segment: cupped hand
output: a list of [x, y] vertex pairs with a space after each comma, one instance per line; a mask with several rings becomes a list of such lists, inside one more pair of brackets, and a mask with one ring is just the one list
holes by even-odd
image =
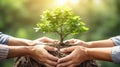
[[67, 40], [63, 42], [69, 45], [77, 45], [87, 47], [87, 42], [81, 40], [75, 39], [69, 39], [71, 40]]
[[[65, 56], [65, 57], [61, 58], [58, 60], [58, 64], [57, 67], [74, 67], [87, 60], [89, 60], [89, 57], [87, 53], [87, 48], [81, 46], [72, 46], [67, 48], [64, 48], [59, 51], [63, 53], [70, 53], [69, 55]], [[70, 53], [71, 52], [71, 53]]]
[[57, 41], [59, 40], [55, 40], [47, 37], [41, 37], [43, 38], [39, 38], [33, 41], [39, 43], [40, 43], [44, 44], [42, 43], [49, 45], [53, 45], [59, 42]]
[[31, 55], [30, 56], [36, 60], [40, 63], [41, 63], [48, 67], [55, 67], [57, 64], [58, 57], [56, 57], [50, 54], [48, 51], [57, 51], [57, 49], [53, 47], [45, 45], [36, 45], [35, 47], [34, 45], [31, 51]]

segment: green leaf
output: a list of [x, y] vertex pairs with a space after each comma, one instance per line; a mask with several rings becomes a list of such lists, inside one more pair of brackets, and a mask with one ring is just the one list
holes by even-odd
[[37, 28], [39, 28], [39, 30], [37, 31], [44, 32], [51, 32], [58, 33], [58, 34], [63, 36], [71, 34], [73, 34], [73, 35], [82, 33], [88, 30], [90, 30], [84, 25], [86, 24], [82, 21], [81, 20], [80, 16], [78, 16], [74, 15], [74, 14], [70, 8], [55, 8], [57, 9], [49, 10], [44, 11], [42, 15], [40, 15], [40, 21], [41, 22], [37, 23]]

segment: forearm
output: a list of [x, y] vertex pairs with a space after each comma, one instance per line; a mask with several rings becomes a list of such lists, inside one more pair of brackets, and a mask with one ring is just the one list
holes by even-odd
[[111, 56], [111, 52], [112, 48], [110, 47], [108, 48], [87, 48], [87, 53], [90, 59], [101, 60], [108, 61], [112, 61]]
[[0, 61], [1, 61], [7, 58], [19, 57], [22, 56], [31, 55], [32, 51], [32, 47], [34, 46], [12, 46], [2, 45], [1, 43], [0, 48]]
[[37, 44], [33, 41], [25, 39], [17, 38], [13, 37], [9, 37], [8, 41], [8, 45], [11, 46], [27, 46], [34, 45]]
[[110, 39], [106, 39], [108, 40], [103, 40], [95, 41], [87, 42], [87, 47], [89, 48], [93, 48], [106, 47], [113, 47], [114, 45], [113, 41]]
[[7, 58], [10, 58], [23, 56], [30, 55], [32, 47], [33, 46], [7, 46], [5, 47], [9, 48], [9, 50]]

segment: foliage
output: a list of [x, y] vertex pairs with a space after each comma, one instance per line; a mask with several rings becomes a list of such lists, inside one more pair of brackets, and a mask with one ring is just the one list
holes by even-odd
[[[37, 23], [35, 22], [39, 21], [39, 16], [43, 11], [44, 10], [54, 8], [57, 6], [52, 4], [53, 1], [57, 1], [55, 0], [0, 0], [0, 31], [6, 34], [8, 34], [12, 36], [28, 38], [29, 39], [33, 39], [44, 36], [45, 35], [50, 36], [48, 37], [56, 38], [56, 36], [54, 36], [51, 34], [42, 34], [38, 32], [39, 33], [33, 32], [35, 31], [31, 28]], [[90, 30], [86, 33], [81, 35], [76, 35], [72, 37], [80, 39], [87, 41], [90, 41], [104, 39], [109, 38], [113, 36], [120, 35], [120, 0], [78, 0], [81, 1], [77, 4], [69, 4], [68, 6], [72, 8], [73, 12], [77, 15], [82, 17], [82, 21], [83, 19], [85, 23], [86, 21], [86, 25], [89, 26]], [[5, 60], [5, 61], [0, 63], [0, 67], [12, 67], [12, 61], [10, 60]], [[101, 67], [119, 67], [120, 65], [118, 64], [102, 62], [101, 65]], [[5, 66], [8, 65], [10, 66]]]
[[57, 8], [51, 11], [48, 10], [44, 11], [42, 15], [40, 16], [41, 18], [40, 17], [41, 22], [37, 23], [37, 29], [38, 29], [42, 32], [54, 32], [60, 35], [60, 39], [61, 41], [60, 42], [62, 43], [64, 38], [68, 35], [71, 34], [77, 34], [87, 31], [88, 29], [85, 25], [85, 23], [80, 20], [82, 19], [78, 16], [74, 15], [70, 8]]

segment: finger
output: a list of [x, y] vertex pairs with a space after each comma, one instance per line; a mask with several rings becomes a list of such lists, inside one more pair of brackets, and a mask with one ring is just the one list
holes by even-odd
[[[47, 46], [44, 47], [46, 50], [44, 51], [46, 56], [47, 56], [47, 58], [51, 60], [55, 61], [59, 60], [57, 59], [59, 58], [52, 55], [49, 53], [47, 52], [50, 51], [56, 51], [57, 49], [53, 47]], [[47, 49], [49, 51], [46, 51]]]
[[64, 53], [68, 53], [73, 51], [75, 48], [75, 46], [73, 46], [69, 47], [60, 49], [60, 52]]
[[77, 39], [72, 39], [64, 41], [65, 44], [72, 45], [76, 45], [76, 41], [78, 44], [79, 40]]
[[46, 63], [50, 65], [55, 66], [57, 65], [57, 62], [56, 61], [46, 60]]
[[46, 43], [40, 42], [36, 42], [36, 45], [46, 45]]
[[52, 55], [46, 51], [45, 54], [47, 59], [54, 61], [57, 61], [59, 58]]
[[46, 63], [44, 65], [47, 67], [56, 67], [51, 65], [50, 65]]
[[79, 41], [79, 40], [75, 42], [74, 45], [81, 45], [82, 43], [82, 41]]
[[45, 46], [44, 48], [48, 51], [57, 51], [58, 49], [54, 47], [50, 46]]
[[66, 42], [63, 43], [69, 45], [74, 45], [74, 43]]
[[56, 61], [59, 59], [59, 58], [49, 54], [48, 56], [47, 56], [49, 60]]
[[77, 65], [71, 64], [67, 67], [75, 67]]
[[60, 63], [67, 62], [71, 60], [72, 59], [70, 55], [67, 55], [67, 56], [60, 59], [59, 58], [57, 62]]
[[52, 38], [42, 37], [41, 40], [43, 42], [49, 43], [53, 43], [57, 41], [58, 40], [50, 39]]
[[74, 62], [70, 64], [69, 63], [68, 67], [77, 67], [75, 66], [79, 67], [77, 66], [80, 65], [80, 63], [76, 63]]
[[45, 43], [48, 42], [46, 43], [51, 42], [54, 40], [46, 37], [41, 37], [43, 38], [36, 39], [36, 41], [45, 42]]
[[77, 39], [73, 42], [68, 44], [71, 45], [76, 45], [85, 46], [84, 43], [84, 41], [78, 40]]
[[69, 62], [66, 62], [58, 64], [58, 67], [66, 67], [72, 64], [72, 61], [67, 61]]
[[74, 39], [72, 39], [64, 41], [64, 43], [74, 43]]

